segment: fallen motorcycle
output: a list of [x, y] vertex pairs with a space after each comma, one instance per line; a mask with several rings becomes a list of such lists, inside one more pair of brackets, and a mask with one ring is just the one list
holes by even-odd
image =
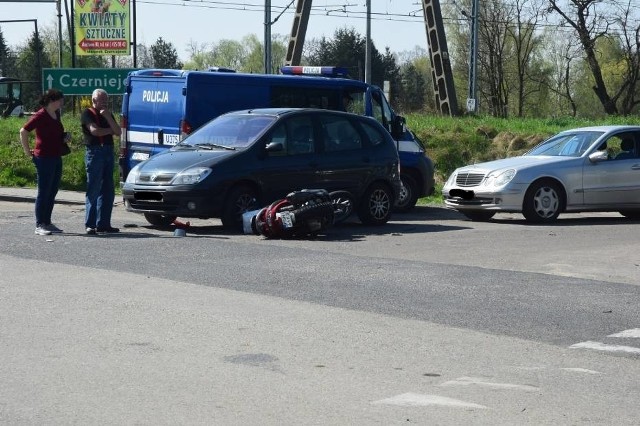
[[250, 230], [256, 235], [263, 235], [268, 238], [278, 238], [315, 236], [324, 231], [331, 226], [344, 220], [353, 212], [353, 198], [348, 191], [341, 191], [329, 192], [322, 189], [306, 189], [290, 193], [284, 199], [278, 200], [259, 210], [250, 219]]

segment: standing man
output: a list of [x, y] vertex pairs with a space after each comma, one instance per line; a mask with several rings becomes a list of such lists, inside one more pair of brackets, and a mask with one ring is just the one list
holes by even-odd
[[115, 195], [114, 178], [114, 135], [120, 137], [121, 130], [108, 107], [108, 93], [102, 89], [96, 89], [92, 94], [92, 108], [88, 108], [83, 111], [81, 117], [82, 130], [86, 147], [85, 161], [87, 177], [85, 224], [87, 234], [92, 235], [99, 233], [118, 233], [119, 229], [111, 226], [111, 217]]

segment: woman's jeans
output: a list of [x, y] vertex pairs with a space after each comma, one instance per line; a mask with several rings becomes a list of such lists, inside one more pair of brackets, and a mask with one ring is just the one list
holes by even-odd
[[115, 195], [115, 191], [113, 175], [114, 171], [114, 153], [112, 145], [86, 146], [85, 162], [87, 177], [85, 224], [86, 228], [95, 228], [104, 229], [111, 227], [111, 217]]
[[36, 226], [51, 225], [51, 217], [62, 174], [62, 161], [61, 157], [55, 157], [49, 158], [32, 156], [32, 160], [35, 165], [37, 174], [36, 178], [37, 184], [37, 193], [35, 205]]

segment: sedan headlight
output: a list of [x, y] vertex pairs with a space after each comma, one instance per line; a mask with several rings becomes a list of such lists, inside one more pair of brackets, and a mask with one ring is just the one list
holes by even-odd
[[449, 177], [445, 183], [444, 187], [448, 187], [452, 185], [453, 185], [456, 180], [457, 173], [455, 170]]
[[203, 167], [197, 167], [184, 170], [179, 173], [175, 176], [171, 182], [172, 185], [193, 185], [198, 183], [202, 181], [213, 171], [209, 168]]
[[509, 169], [504, 171], [498, 172], [492, 172], [488, 174], [485, 180], [485, 186], [501, 187], [507, 184], [515, 177], [516, 173], [516, 169]]

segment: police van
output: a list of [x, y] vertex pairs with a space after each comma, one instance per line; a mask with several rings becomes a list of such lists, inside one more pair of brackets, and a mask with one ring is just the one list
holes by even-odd
[[254, 108], [285, 107], [317, 108], [346, 111], [375, 118], [387, 129], [398, 143], [403, 187], [396, 206], [396, 211], [405, 211], [414, 207], [418, 198], [432, 194], [434, 190], [434, 169], [432, 161], [427, 157], [421, 144], [405, 126], [403, 117], [396, 115], [382, 92], [378, 87], [348, 78], [346, 69], [338, 67], [283, 66], [280, 75], [239, 73], [226, 68], [212, 68], [206, 71], [187, 71], [163, 69], [147, 69], [130, 72], [126, 80], [122, 106], [120, 158], [121, 181], [125, 181], [129, 172], [136, 164], [178, 143], [196, 129], [215, 117], [231, 111]]

